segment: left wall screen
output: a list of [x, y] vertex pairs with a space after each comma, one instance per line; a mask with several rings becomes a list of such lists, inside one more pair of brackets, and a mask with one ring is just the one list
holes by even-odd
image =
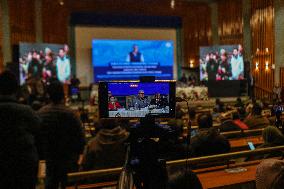
[[39, 81], [40, 79], [43, 83], [47, 84], [53, 79], [57, 79], [63, 83], [69, 83], [71, 77], [71, 73], [70, 56], [68, 55], [69, 49], [68, 45], [58, 44], [36, 43], [19, 43], [19, 72], [20, 84], [22, 85], [29, 81], [34, 80]]

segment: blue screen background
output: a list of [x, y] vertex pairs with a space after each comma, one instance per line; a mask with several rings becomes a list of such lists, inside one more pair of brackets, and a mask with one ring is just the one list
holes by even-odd
[[[173, 79], [174, 48], [173, 41], [169, 40], [120, 40], [98, 39], [94, 39], [92, 42], [92, 61], [94, 72], [94, 82], [100, 81], [119, 80], [137, 80], [141, 76], [153, 75], [157, 77], [157, 79]], [[127, 56], [132, 50], [134, 44], [137, 45], [144, 58], [144, 63], [158, 62], [159, 64], [158, 71], [162, 71], [162, 74], [148, 74], [146, 73], [142, 75], [140, 74], [138, 75], [134, 73], [132, 74], [107, 74], [108, 71], [112, 71], [112, 68], [108, 65], [112, 62], [126, 62]]]
[[133, 82], [135, 83], [109, 83], [108, 86], [108, 91], [111, 91], [113, 96], [122, 96], [137, 95], [139, 91], [140, 90], [144, 90], [144, 92], [146, 96], [150, 95], [154, 95], [155, 93], [159, 93], [163, 95], [169, 95], [169, 90], [170, 88], [169, 83], [137, 83]]

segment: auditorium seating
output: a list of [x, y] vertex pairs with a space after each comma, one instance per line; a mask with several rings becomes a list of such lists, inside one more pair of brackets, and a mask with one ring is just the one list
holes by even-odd
[[[204, 188], [254, 188], [255, 174], [256, 167], [260, 161], [258, 160], [256, 161], [251, 161], [242, 163], [232, 164], [234, 165], [229, 164], [221, 166], [217, 166], [206, 168], [198, 169], [194, 170], [201, 182]], [[187, 163], [191, 166], [196, 164], [212, 162], [220, 160], [220, 159], [229, 161], [230, 160], [242, 157], [246, 157], [256, 155], [260, 155], [265, 154], [276, 151], [284, 151], [284, 146], [280, 146], [278, 147], [274, 147], [262, 149], [258, 149], [253, 151], [247, 151], [235, 152], [226, 154], [222, 154], [210, 156], [179, 160], [167, 162], [167, 166], [183, 166]], [[97, 170], [92, 171], [72, 173], [68, 174], [69, 181], [78, 181], [83, 180], [87, 178], [92, 178], [95, 183], [95, 178], [104, 176], [106, 177], [109, 175], [117, 175], [121, 172], [121, 168], [115, 168], [111, 169]], [[99, 189], [100, 188], [109, 186], [111, 187], [116, 185], [116, 182], [103, 182], [105, 183], [83, 184], [76, 187], [86, 189], [95, 188]], [[232, 173], [232, 171], [237, 170], [233, 168], [244, 168], [245, 171], [236, 173]], [[73, 187], [69, 187], [69, 189], [75, 189], [74, 185]]]
[[263, 142], [262, 136], [251, 136], [249, 137], [248, 137], [232, 139], [229, 140], [231, 147], [231, 152], [233, 152], [243, 150], [247, 150], [249, 149], [248, 142], [252, 142], [254, 145], [256, 147], [264, 143]]
[[[246, 130], [225, 132], [221, 133], [221, 134], [228, 138], [231, 145], [231, 153], [211, 156], [206, 157], [192, 158], [187, 161], [192, 167], [197, 174], [204, 188], [254, 188], [255, 170], [260, 161], [253, 161], [238, 163], [237, 159], [246, 159], [254, 155], [258, 155], [267, 153], [271, 151], [280, 150], [284, 150], [284, 146], [264, 149], [258, 149], [253, 151], [249, 150], [248, 142], [252, 142], [256, 147], [263, 143], [262, 134], [263, 129], [254, 129], [250, 130]], [[117, 181], [103, 182], [95, 183], [97, 178], [107, 177], [110, 175], [118, 175], [122, 168], [115, 168], [113, 169], [97, 170], [85, 172], [70, 173], [68, 176], [70, 181], [79, 181], [87, 179], [91, 179], [95, 182], [91, 184], [80, 184], [77, 186], [72, 186], [68, 189], [89, 189], [94, 188], [98, 189], [105, 188], [116, 188]], [[167, 162], [167, 166], [179, 166], [184, 167], [186, 160], [179, 160]], [[237, 168], [239, 167], [245, 168], [247, 171], [239, 173], [229, 173], [224, 170], [228, 168]], [[211, 109], [199, 109], [197, 113], [210, 113]], [[162, 124], [167, 124], [169, 120], [163, 119], [159, 121]], [[221, 124], [215, 121], [214, 123], [214, 127], [218, 128]], [[133, 124], [138, 123], [138, 119], [129, 121]], [[188, 119], [185, 115], [184, 120], [185, 125], [187, 125]], [[196, 129], [199, 127], [195, 125], [191, 128]]]

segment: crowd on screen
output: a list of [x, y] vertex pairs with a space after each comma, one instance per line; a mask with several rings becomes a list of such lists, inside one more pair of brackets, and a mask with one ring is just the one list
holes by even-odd
[[207, 81], [232, 80], [240, 80], [244, 79], [244, 66], [243, 53], [243, 49], [241, 45], [239, 45], [238, 48], [234, 48], [232, 52], [226, 52], [226, 50], [221, 48], [220, 52], [211, 52], [205, 55], [205, 58], [200, 60], [200, 70], [201, 80]]
[[63, 47], [58, 49], [58, 52], [56, 52], [47, 47], [43, 50], [38, 51], [34, 49], [29, 51], [25, 54], [19, 59], [20, 67], [20, 79], [21, 89], [19, 94], [21, 98], [21, 101], [25, 102], [30, 105], [41, 103], [45, 103], [47, 95], [47, 88], [52, 81], [58, 81], [62, 83], [67, 86], [67, 91], [71, 94], [73, 89], [78, 89], [80, 84], [80, 80], [73, 75], [71, 78], [71, 68], [69, 52], [69, 47], [65, 44]]
[[[65, 188], [68, 184], [67, 179], [67, 173], [71, 172], [118, 167], [124, 164], [126, 151], [125, 144], [134, 137], [133, 128], [141, 129], [147, 133], [149, 126], [147, 121], [133, 124], [128, 119], [100, 119], [95, 122], [95, 131], [90, 139], [86, 139], [82, 121], [79, 115], [64, 104], [64, 92], [62, 83], [57, 80], [52, 81], [47, 89], [49, 103], [34, 109], [18, 102], [17, 95], [19, 86], [15, 77], [12, 73], [6, 71], [0, 74], [0, 135], [2, 139], [0, 146], [0, 189], [9, 187], [15, 189], [32, 189], [36, 187], [38, 166], [38, 160], [45, 160], [46, 168], [45, 189]], [[229, 105], [217, 99], [211, 113], [199, 113], [195, 107], [190, 107], [188, 112], [189, 120], [188, 124], [198, 127], [188, 132], [183, 119], [187, 113], [179, 103], [176, 108], [176, 118], [167, 120], [167, 125], [155, 124], [160, 128], [166, 128], [168, 132], [160, 138], [158, 147], [154, 145], [145, 159], [149, 160], [158, 153], [160, 159], [173, 160], [189, 157], [198, 157], [231, 152], [232, 147], [229, 141], [222, 133], [229, 131], [238, 131], [261, 128], [265, 129], [262, 134], [263, 144], [255, 148], [263, 148], [284, 145], [284, 139], [280, 115], [284, 109], [277, 98], [273, 103], [265, 99], [261, 101], [253, 100], [244, 103], [239, 97], [234, 105]], [[278, 166], [276, 170], [272, 167], [284, 164], [281, 160], [274, 161], [266, 160], [257, 168], [257, 188], [277, 188], [278, 185], [282, 187], [283, 179], [283, 166]], [[170, 189], [180, 188], [186, 188], [184, 183], [188, 183], [195, 188], [203, 188], [197, 176], [190, 170], [180, 169], [169, 173], [168, 185]], [[255, 159], [260, 159], [279, 156], [283, 153], [268, 153]], [[270, 116], [266, 115], [264, 110], [270, 110]], [[189, 136], [191, 138], [189, 147], [187, 143]], [[275, 175], [267, 178], [268, 173]], [[220, 127], [214, 127], [217, 122]], [[186, 180], [190, 174], [190, 180]]]
[[21, 80], [24, 84], [28, 80], [42, 80], [43, 83], [49, 83], [53, 79], [57, 79], [63, 83], [67, 83], [70, 81], [71, 71], [70, 58], [68, 54], [69, 52], [69, 47], [65, 43], [64, 47], [59, 49], [58, 52], [53, 52], [50, 48], [46, 47], [44, 51], [42, 50], [38, 51], [35, 49], [28, 52], [22, 56], [19, 60], [20, 64]]

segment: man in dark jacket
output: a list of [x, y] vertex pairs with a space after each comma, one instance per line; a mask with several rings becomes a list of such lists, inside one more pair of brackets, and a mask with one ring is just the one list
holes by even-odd
[[200, 156], [204, 156], [218, 154], [226, 153], [230, 151], [230, 145], [229, 141], [214, 128], [213, 129], [213, 125], [212, 116], [209, 114], [203, 114], [205, 115], [201, 115], [198, 119], [198, 125], [199, 127], [198, 134], [192, 138], [191, 143], [191, 155], [195, 157]]
[[1, 140], [0, 147], [0, 188], [27, 189], [34, 189], [36, 185], [38, 162], [37, 150], [35, 144], [35, 140], [39, 127], [39, 119], [30, 107], [18, 104], [16, 100], [16, 95], [18, 88], [18, 83], [15, 77], [12, 73], [6, 71], [0, 74], [0, 136]]
[[169, 189], [202, 189], [202, 185], [199, 179], [195, 173], [190, 170], [178, 169], [180, 170], [170, 171], [169, 175], [168, 188]]
[[93, 139], [91, 139], [85, 149], [83, 159], [82, 166], [83, 170], [101, 169], [119, 167], [123, 166], [124, 160], [125, 162], [125, 157], [126, 149], [124, 145], [125, 141], [128, 139], [129, 133], [125, 129], [118, 125], [117, 121], [114, 119], [102, 119], [101, 122], [102, 127]]
[[52, 82], [47, 90], [51, 100], [51, 104], [44, 107], [39, 111], [39, 114], [42, 119], [41, 131], [43, 148], [44, 153], [44, 157], [46, 161], [46, 189], [57, 189], [61, 183], [61, 188], [65, 188], [67, 180], [67, 173], [77, 171], [79, 157], [82, 153], [84, 148], [85, 142], [80, 120], [71, 109], [67, 108], [64, 104], [64, 92], [62, 84], [57, 81]]
[[262, 109], [260, 105], [259, 104], [255, 104], [252, 109], [252, 114], [245, 119], [244, 122], [249, 128], [250, 129], [255, 129], [264, 128], [270, 124], [269, 120], [264, 116], [262, 116]]

